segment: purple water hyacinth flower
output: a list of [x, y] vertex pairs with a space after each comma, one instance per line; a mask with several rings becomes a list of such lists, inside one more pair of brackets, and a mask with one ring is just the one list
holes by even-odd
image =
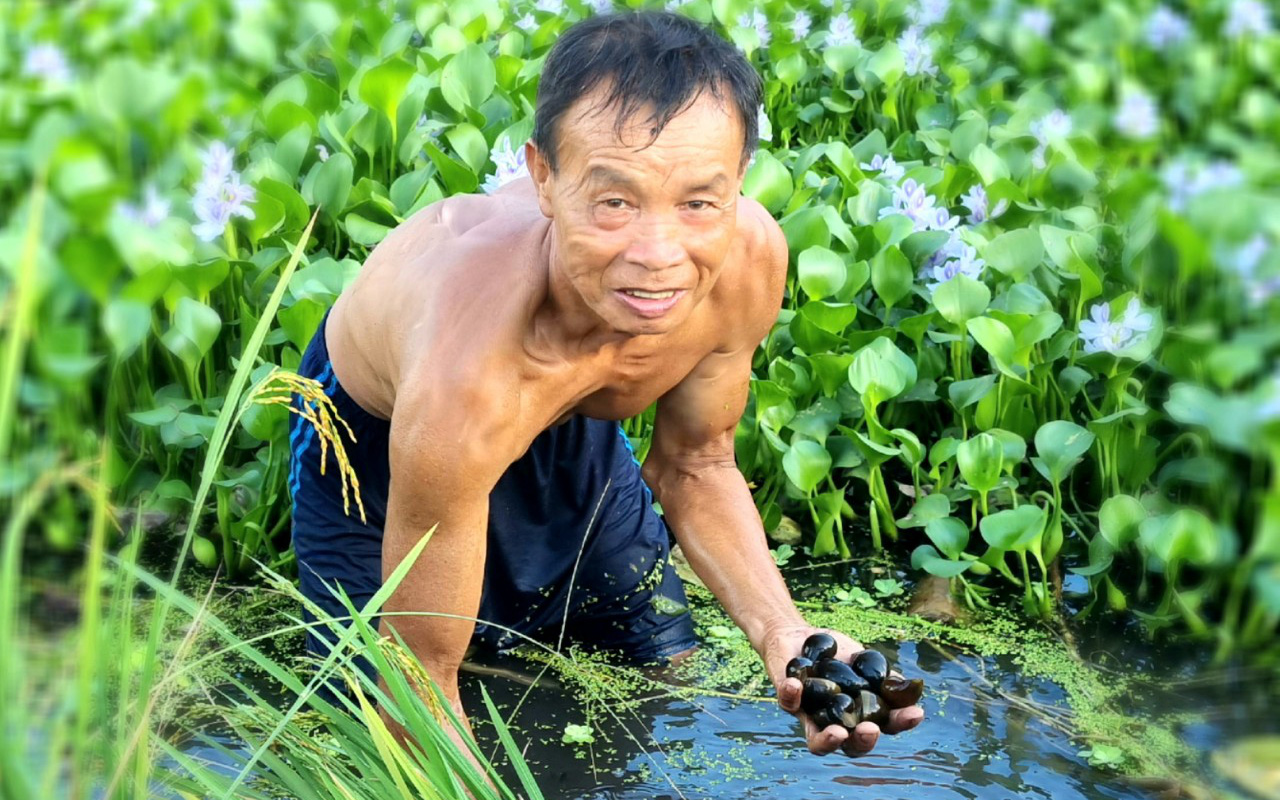
[[833, 9], [835, 4], [835, 0], [819, 0], [820, 4], [825, 8], [829, 10]]
[[63, 84], [70, 82], [72, 78], [72, 71], [63, 51], [55, 43], [43, 42], [34, 45], [28, 49], [24, 56], [22, 70], [24, 76], [33, 77], [48, 83]]
[[199, 187], [208, 186], [211, 194], [234, 172], [234, 153], [226, 144], [220, 141], [215, 141], [210, 144], [209, 148], [199, 154], [203, 167]]
[[534, 10], [556, 16], [564, 14], [565, 6], [564, 0], [536, 0]]
[[321, 162], [327, 162], [330, 156], [330, 154], [327, 148], [324, 144], [316, 144], [315, 148], [318, 157]]
[[981, 184], [974, 184], [960, 200], [961, 204], [970, 212], [969, 221], [974, 224], [979, 224], [988, 220], [998, 218], [1007, 210], [1009, 203], [1007, 199], [1002, 199], [998, 201], [994, 209], [989, 210], [989, 199], [985, 189]]
[[876, 154], [869, 163], [860, 163], [860, 168], [865, 171], [878, 171], [880, 178], [895, 184], [900, 180], [905, 173], [905, 169], [895, 161], [892, 155]]
[[861, 47], [861, 42], [856, 33], [854, 23], [848, 15], [840, 15], [832, 18], [829, 30], [826, 35], [826, 43], [827, 47], [848, 46], [854, 46]]
[[1160, 120], [1158, 108], [1152, 96], [1140, 88], [1131, 88], [1123, 93], [1120, 106], [1113, 117], [1113, 124], [1118, 131], [1129, 138], [1144, 139], [1154, 136], [1158, 132]]
[[1144, 24], [1143, 33], [1145, 40], [1151, 48], [1162, 51], [1185, 42], [1191, 38], [1191, 26], [1187, 19], [1161, 3], [1153, 11]]
[[1184, 213], [1192, 200], [1209, 191], [1219, 191], [1238, 187], [1244, 184], [1244, 174], [1237, 166], [1228, 161], [1220, 159], [1201, 165], [1194, 164], [1184, 157], [1178, 157], [1161, 167], [1159, 175], [1168, 196], [1167, 206], [1176, 213]]
[[1088, 353], [1107, 352], [1114, 355], [1141, 342], [1154, 326], [1154, 317], [1143, 310], [1137, 298], [1132, 298], [1118, 319], [1112, 319], [1110, 303], [1095, 304], [1091, 308], [1090, 319], [1080, 322], [1079, 336], [1084, 342], [1084, 351]]
[[1264, 305], [1280, 292], [1280, 275], [1264, 276], [1259, 274], [1259, 268], [1272, 251], [1272, 247], [1265, 235], [1258, 232], [1248, 242], [1226, 253], [1221, 260], [1224, 266], [1241, 279], [1249, 305], [1255, 308]]
[[1047, 9], [1039, 7], [1033, 7], [1022, 10], [1018, 17], [1018, 24], [1042, 39], [1048, 39], [1051, 33], [1054, 20], [1052, 13]]
[[914, 231], [937, 230], [950, 230], [958, 225], [959, 219], [951, 216], [947, 209], [937, 206], [937, 198], [927, 192], [924, 186], [913, 179], [907, 179], [899, 186], [893, 187], [892, 205], [879, 209], [878, 219], [883, 219], [891, 215], [900, 214], [912, 220]]
[[594, 13], [598, 15], [607, 14], [612, 12], [614, 7], [613, 0], [588, 0], [588, 4]]
[[812, 23], [811, 15], [805, 11], [801, 10], [796, 12], [794, 19], [790, 22], [788, 26], [794, 41], [802, 41], [808, 37], [811, 31]]
[[950, 0], [920, 0], [919, 5], [907, 9], [907, 16], [916, 26], [927, 27], [938, 24], [944, 21], [950, 8]]
[[905, 30], [896, 42], [904, 60], [904, 71], [907, 76], [915, 76], [923, 74], [937, 76], [937, 67], [933, 62], [933, 53], [931, 45], [923, 38], [923, 26], [913, 25]]
[[526, 13], [515, 22], [515, 26], [525, 33], [531, 33], [537, 30], [538, 24], [532, 13]]
[[737, 27], [755, 29], [760, 47], [767, 47], [771, 40], [771, 32], [768, 26], [768, 19], [759, 9], [741, 14], [737, 21]]
[[238, 172], [232, 171], [216, 186], [202, 182], [193, 200], [193, 208], [199, 224], [193, 227], [194, 234], [203, 241], [212, 241], [222, 235], [233, 217], [238, 216], [250, 220], [255, 218], [254, 212], [247, 204], [256, 200], [256, 190], [251, 186], [242, 184]]
[[758, 135], [758, 140], [764, 142], [772, 142], [773, 133], [771, 121], [766, 113], [764, 105], [760, 104], [758, 107], [757, 117]]
[[1233, 0], [1222, 28], [1223, 35], [1228, 38], [1237, 39], [1247, 35], [1266, 36], [1272, 32], [1271, 11], [1259, 0]]
[[1047, 164], [1046, 156], [1047, 148], [1052, 144], [1064, 140], [1071, 134], [1073, 127], [1073, 122], [1070, 116], [1061, 109], [1054, 109], [1043, 117], [1032, 122], [1029, 127], [1031, 133], [1036, 139], [1038, 144], [1031, 156], [1032, 163], [1038, 169], [1043, 169]]
[[963, 275], [979, 281], [986, 262], [978, 257], [976, 248], [953, 236], [939, 253], [943, 256], [941, 263], [931, 268], [930, 273], [932, 280], [928, 285], [930, 292], [936, 291], [938, 287], [959, 275]]
[[144, 201], [142, 205], [138, 206], [122, 201], [116, 204], [117, 212], [123, 217], [132, 221], [153, 229], [157, 227], [170, 216], [171, 205], [169, 201], [160, 196], [154, 185], [147, 184], [144, 194]]
[[491, 159], [495, 163], [496, 169], [495, 173], [487, 177], [482, 185], [483, 191], [487, 194], [492, 194], [503, 186], [512, 181], [529, 175], [526, 162], [526, 155], [524, 147], [513, 149], [508, 137], [504, 136], [491, 151]]

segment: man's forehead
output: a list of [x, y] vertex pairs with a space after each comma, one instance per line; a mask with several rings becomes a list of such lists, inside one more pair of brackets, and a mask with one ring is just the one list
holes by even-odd
[[[577, 100], [568, 110], [560, 122], [560, 137], [562, 141], [569, 138], [605, 138], [619, 144], [643, 144], [652, 141], [655, 135], [653, 114], [655, 110], [649, 103], [626, 109], [624, 117], [621, 101], [608, 102], [610, 97], [608, 85], [598, 86]], [[724, 117], [723, 123], [719, 119], [711, 133], [723, 131], [730, 136], [734, 136], [734, 127], [741, 124], [726, 100], [705, 89], [696, 95], [668, 120], [662, 131], [685, 125], [700, 125], [708, 117]]]

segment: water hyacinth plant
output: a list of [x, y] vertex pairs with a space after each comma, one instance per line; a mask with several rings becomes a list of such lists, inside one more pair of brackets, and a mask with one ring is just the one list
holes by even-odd
[[[1280, 615], [1280, 423], [1276, 411], [1280, 103], [1274, 86], [1280, 52], [1271, 9], [1256, 0], [1177, 6], [1092, 1], [1066, 9], [1029, 3], [914, 0], [878, 6], [691, 0], [670, 7], [718, 26], [760, 67], [770, 133], [746, 175], [744, 190], [779, 219], [792, 255], [784, 311], [755, 355], [751, 402], [736, 435], [737, 454], [768, 530], [788, 515], [804, 520], [808, 551], [818, 558], [867, 548], [944, 578], [973, 606], [1011, 601], [1036, 616], [1058, 613], [1070, 584], [1088, 584], [1076, 606], [1136, 610], [1148, 627], [1212, 640], [1222, 651], [1272, 646]], [[58, 465], [101, 459], [111, 509], [136, 508], [155, 538], [182, 529], [199, 561], [237, 575], [290, 567], [287, 407], [245, 400], [274, 373], [294, 369], [325, 312], [388, 231], [445, 195], [493, 190], [521, 174], [542, 56], [564, 27], [613, 3], [487, 0], [384, 5], [341, 0], [207, 4], [172, 1], [94, 6], [23, 3], [0, 24], [0, 289], [5, 299], [0, 399], [1, 494], [11, 510]], [[18, 531], [28, 547], [65, 554], [86, 543], [92, 502], [59, 483]], [[651, 413], [626, 425], [643, 455]], [[314, 230], [293, 271], [285, 269], [314, 212]], [[262, 323], [261, 347], [245, 348]]]

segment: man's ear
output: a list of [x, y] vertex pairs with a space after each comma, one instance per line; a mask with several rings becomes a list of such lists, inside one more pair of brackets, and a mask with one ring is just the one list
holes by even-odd
[[551, 167], [542, 153], [534, 143], [531, 138], [525, 145], [526, 165], [534, 184], [541, 212], [548, 218], [554, 218], [550, 197], [554, 177]]

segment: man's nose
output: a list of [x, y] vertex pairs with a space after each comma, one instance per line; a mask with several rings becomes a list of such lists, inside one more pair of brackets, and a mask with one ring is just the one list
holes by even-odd
[[655, 217], [639, 221], [636, 234], [626, 252], [626, 259], [651, 271], [658, 271], [676, 266], [684, 262], [685, 250], [679, 239], [677, 226], [675, 222]]

